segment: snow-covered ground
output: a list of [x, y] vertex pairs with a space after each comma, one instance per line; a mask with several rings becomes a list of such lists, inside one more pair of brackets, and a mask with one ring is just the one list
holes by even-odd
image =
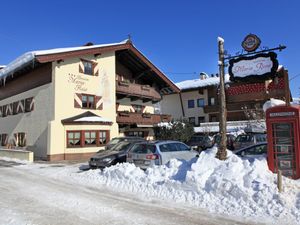
[[262, 158], [250, 162], [242, 159], [228, 151], [228, 159], [225, 161], [220, 161], [215, 158], [216, 148], [214, 148], [201, 153], [199, 159], [194, 159], [188, 162], [174, 159], [168, 165], [155, 167], [144, 171], [128, 163], [118, 165], [107, 168], [103, 171], [97, 170], [91, 170], [79, 172], [79, 166], [82, 170], [85, 165], [71, 165], [60, 167], [53, 166], [52, 164], [40, 164], [36, 163], [23, 165], [17, 167], [29, 173], [37, 174], [54, 179], [68, 181], [80, 185], [85, 185], [96, 188], [101, 188], [105, 187], [117, 193], [134, 195], [144, 201], [148, 201], [152, 199], [159, 199], [169, 202], [175, 202], [179, 205], [202, 209], [221, 215], [227, 215], [238, 220], [261, 222], [268, 224], [300, 224], [300, 180], [283, 179], [284, 189], [282, 193], [278, 193], [276, 182], [277, 176], [268, 170], [266, 159]]

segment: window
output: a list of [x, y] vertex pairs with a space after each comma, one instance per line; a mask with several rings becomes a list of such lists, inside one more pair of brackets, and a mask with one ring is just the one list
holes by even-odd
[[93, 75], [93, 66], [92, 62], [87, 61], [83, 61], [84, 70], [84, 74]]
[[215, 99], [216, 98], [212, 97], [210, 99], [210, 105], [215, 105]]
[[125, 135], [129, 136], [144, 137], [145, 137], [144, 134], [145, 136], [144, 131], [130, 131], [125, 133], [127, 134]]
[[6, 117], [7, 115], [7, 109], [8, 105], [4, 105], [2, 108], [2, 117]]
[[96, 138], [97, 140], [96, 135], [96, 131], [84, 131], [85, 145], [96, 145]]
[[194, 126], [195, 124], [195, 117], [189, 117], [189, 123], [193, 124]]
[[99, 145], [104, 145], [108, 143], [108, 131], [99, 131]]
[[188, 108], [194, 108], [195, 107], [194, 104], [194, 100], [188, 100]]
[[200, 126], [200, 123], [204, 123], [205, 121], [205, 117], [198, 117], [198, 123]]
[[1, 144], [2, 146], [6, 146], [8, 141], [8, 135], [6, 134], [1, 134]]
[[177, 150], [176, 143], [171, 143], [169, 144], [163, 144], [159, 146], [161, 152], [176, 152]]
[[13, 105], [13, 115], [14, 115], [18, 114], [18, 110], [17, 112], [18, 106], [18, 102], [14, 102]]
[[82, 108], [95, 109], [95, 96], [93, 95], [86, 95], [82, 94]]
[[70, 147], [80, 147], [81, 145], [81, 132], [79, 131], [68, 131], [67, 134], [67, 146]]
[[133, 108], [135, 112], [140, 113], [142, 113], [143, 110], [143, 106], [141, 105], [132, 105]]
[[101, 131], [101, 130], [96, 131], [90, 130], [80, 130], [78, 131], [67, 131], [67, 147], [71, 148], [78, 147], [84, 147], [101, 146], [107, 144], [109, 140], [109, 131], [105, 130]]
[[23, 132], [18, 132], [20, 133], [16, 133], [15, 135], [17, 139], [16, 141], [16, 145], [20, 147], [25, 147], [26, 145], [26, 134]]
[[177, 149], [177, 151], [189, 151], [190, 149], [187, 145], [180, 143], [176, 143]]
[[205, 105], [205, 103], [204, 98], [199, 98], [201, 99], [197, 99], [197, 107], [204, 107]]
[[29, 112], [33, 111], [33, 98], [32, 97], [30, 98], [26, 98], [25, 101], [25, 112]]

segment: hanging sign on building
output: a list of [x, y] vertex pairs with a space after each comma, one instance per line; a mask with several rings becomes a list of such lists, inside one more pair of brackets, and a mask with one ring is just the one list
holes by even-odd
[[250, 52], [254, 51], [259, 47], [261, 42], [259, 38], [255, 35], [254, 34], [250, 34], [246, 36], [242, 43], [242, 47], [248, 52]]

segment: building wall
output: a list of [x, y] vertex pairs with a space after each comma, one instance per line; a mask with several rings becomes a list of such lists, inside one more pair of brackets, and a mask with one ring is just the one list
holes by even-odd
[[[0, 101], [0, 105], [4, 105], [27, 98], [32, 97], [34, 98], [34, 110], [30, 112], [22, 113], [15, 115], [10, 115], [6, 117], [0, 117], [0, 134], [5, 133], [9, 135], [8, 139], [8, 143], [11, 144], [13, 143], [14, 133], [25, 132], [26, 136], [27, 149], [33, 151], [35, 157], [45, 157], [47, 152], [48, 126], [48, 121], [51, 121], [54, 117], [54, 100], [53, 83], [48, 83], [50, 84], [43, 85], [13, 96], [7, 98]], [[40, 74], [41, 77], [44, 74]], [[13, 86], [10, 88], [14, 88]]]
[[[208, 104], [207, 91], [205, 88], [201, 93], [197, 90], [184, 92], [181, 92], [182, 103], [182, 106], [181, 106], [180, 94], [175, 94], [167, 95], [163, 96], [163, 99], [161, 103], [161, 109], [163, 114], [171, 114], [173, 118], [178, 119], [183, 118], [183, 117], [187, 119], [191, 117], [195, 117], [196, 122], [196, 126], [199, 122], [197, 117], [204, 117], [206, 122], [207, 122], [209, 118], [207, 117], [209, 116], [204, 113], [203, 107], [198, 107], [197, 104], [197, 99], [203, 98], [205, 102], [205, 106], [206, 105]], [[188, 105], [188, 100], [194, 100], [194, 108], [189, 108]], [[183, 116], [182, 110], [183, 105], [184, 114]]]
[[179, 94], [170, 94], [168, 95], [163, 95], [160, 104], [160, 109], [162, 113], [163, 114], [167, 114], [171, 115], [173, 119], [178, 119], [183, 118], [183, 115], [181, 105], [180, 98]]
[[[109, 129], [111, 138], [118, 135], [118, 125], [116, 122], [115, 75], [115, 56], [114, 52], [102, 54], [94, 58], [94, 55], [81, 57], [81, 58], [97, 62], [98, 76], [87, 75], [79, 72], [79, 65], [82, 66], [80, 58], [67, 59], [60, 63], [54, 62], [52, 67], [53, 73], [53, 78], [55, 94], [54, 97], [55, 104], [54, 109], [54, 119], [49, 124], [49, 138], [48, 155], [63, 154], [67, 154], [72, 152], [76, 154], [94, 152], [100, 149], [99, 147], [77, 148], [71, 149], [66, 147], [66, 131], [68, 127], [62, 125], [61, 120], [75, 116], [85, 112], [90, 111], [113, 122], [112, 126], [91, 126], [81, 125], [75, 128], [77, 129], [84, 130], [94, 130]], [[99, 110], [83, 109], [74, 107], [74, 98], [76, 98], [76, 93], [87, 94], [102, 96], [103, 109]]]

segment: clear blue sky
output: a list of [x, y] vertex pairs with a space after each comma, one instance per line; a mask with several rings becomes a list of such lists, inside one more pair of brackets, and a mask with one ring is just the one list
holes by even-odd
[[228, 52], [233, 54], [241, 50], [241, 42], [247, 34], [253, 33], [259, 36], [262, 42], [262, 46], [275, 47], [282, 43], [288, 48], [279, 54], [279, 63], [285, 66], [289, 71], [290, 78], [299, 74], [290, 84], [293, 97], [299, 97], [300, 77], [300, 0], [254, 0], [250, 1], [232, 0], [167, 1], [159, 0], [144, 1], [140, 0], [132, 1], [121, 1], [111, 0], [107, 1], [93, 0], [86, 1], [78, 0], [68, 1], [58, 0], [44, 1], [38, 0], [18, 1], [12, 0], [1, 2], [0, 27], [0, 64], [6, 64], [25, 52], [33, 50], [78, 46], [90, 41], [96, 44], [118, 42], [126, 39], [128, 34], [131, 34], [134, 44], [158, 67], [168, 75], [170, 79], [176, 82], [184, 80], [198, 78], [199, 72], [203, 71], [209, 74], [218, 72], [217, 62], [218, 58], [217, 51], [217, 37], [222, 36], [225, 40], [225, 48]]

